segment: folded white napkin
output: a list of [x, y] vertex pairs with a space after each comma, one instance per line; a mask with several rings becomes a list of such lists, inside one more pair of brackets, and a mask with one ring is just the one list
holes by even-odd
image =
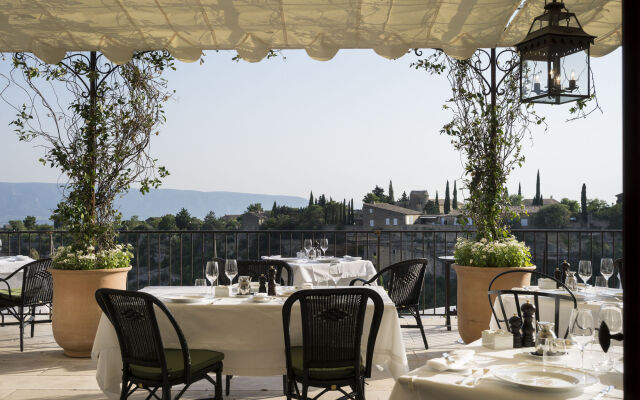
[[260, 257], [264, 260], [275, 259], [280, 259], [281, 257], [281, 255], [275, 255], [271, 256], [264, 256]]
[[444, 357], [439, 357], [441, 358], [437, 358], [431, 359], [427, 361], [427, 365], [432, 368], [439, 371], [445, 371], [449, 368], [450, 364], [448, 362]]

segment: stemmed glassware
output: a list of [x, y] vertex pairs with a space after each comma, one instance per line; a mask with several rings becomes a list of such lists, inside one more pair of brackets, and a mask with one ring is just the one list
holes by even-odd
[[584, 369], [584, 352], [586, 345], [592, 342], [595, 332], [594, 319], [591, 310], [577, 308], [572, 310], [570, 318], [569, 331], [571, 339], [576, 343], [581, 351], [582, 363], [581, 361], [582, 369]]
[[604, 277], [607, 282], [606, 288], [607, 286], [608, 288], [608, 281], [613, 274], [614, 272], [614, 266], [613, 259], [611, 258], [602, 258], [601, 261], [600, 270], [600, 274]]
[[323, 256], [326, 256], [326, 250], [327, 250], [329, 246], [328, 239], [324, 238], [320, 240], [320, 247], [323, 253]]
[[225, 273], [228, 278], [229, 278], [230, 286], [233, 286], [233, 280], [238, 273], [237, 262], [235, 259], [227, 259], [225, 263]]
[[585, 285], [589, 284], [588, 283], [588, 280], [591, 278], [592, 274], [592, 266], [591, 261], [587, 260], [580, 260], [579, 265], [578, 273], [580, 277], [583, 281]]
[[[603, 303], [598, 314], [598, 323], [597, 328], [599, 329], [602, 322], [606, 324], [611, 334], [616, 334], [622, 332], [622, 311], [617, 303]], [[612, 355], [613, 349], [610, 347], [608, 352], [607, 352], [601, 365], [597, 366], [597, 368], [603, 371], [608, 371], [613, 367], [614, 359]]]
[[305, 239], [304, 242], [304, 248], [306, 253], [307, 259], [309, 256], [309, 254], [312, 248], [313, 248], [312, 241], [311, 239]]
[[337, 281], [342, 275], [342, 271], [339, 263], [331, 263], [329, 267], [329, 273], [332, 277], [334, 282], [334, 287], [337, 287]]
[[208, 281], [210, 282], [211, 286], [211, 292], [212, 298], [214, 295], [214, 289], [213, 287], [218, 277], [219, 272], [218, 267], [218, 263], [214, 261], [208, 261], [206, 265], [205, 274]]

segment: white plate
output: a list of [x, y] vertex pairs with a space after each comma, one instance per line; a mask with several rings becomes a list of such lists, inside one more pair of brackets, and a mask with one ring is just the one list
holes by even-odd
[[207, 301], [211, 301], [211, 298], [204, 295], [170, 295], [168, 296], [162, 296], [162, 298], [165, 302], [189, 304], [194, 303], [201, 303]]
[[281, 258], [278, 260], [287, 261], [285, 262], [294, 261], [299, 261], [299, 259], [295, 257], [289, 257], [287, 258], [285, 257]]
[[556, 392], [560, 392], [572, 390], [580, 387], [592, 385], [598, 383], [598, 378], [591, 374], [574, 369], [550, 366], [536, 365], [497, 369], [492, 371], [493, 375], [500, 380], [525, 388], [534, 390]]
[[261, 297], [253, 296], [252, 299], [253, 302], [260, 303], [264, 303], [268, 302], [272, 300], [272, 298], [267, 296], [263, 297]]
[[362, 257], [356, 257], [348, 256], [344, 256], [343, 259], [347, 261], [358, 261], [362, 260]]
[[16, 257], [15, 255], [15, 260], [20, 261], [25, 261], [31, 259], [28, 256], [18, 255]]

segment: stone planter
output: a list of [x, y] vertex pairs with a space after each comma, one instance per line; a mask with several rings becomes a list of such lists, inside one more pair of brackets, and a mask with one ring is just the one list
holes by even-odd
[[72, 357], [90, 357], [93, 344], [101, 314], [101, 310], [95, 299], [95, 291], [100, 288], [126, 289], [127, 275], [131, 268], [126, 268], [89, 270], [72, 270], [50, 269], [53, 282], [53, 305], [52, 326], [54, 338], [59, 346], [63, 348], [65, 355]]
[[[534, 271], [537, 267], [511, 267], [507, 268], [477, 267], [464, 266], [452, 264], [457, 276], [457, 306], [458, 328], [462, 340], [467, 344], [480, 338], [482, 331], [489, 328], [492, 313], [488, 297], [488, 288], [492, 279], [500, 273], [511, 270], [525, 270]], [[495, 282], [492, 289], [510, 289], [514, 287], [521, 287], [530, 285], [531, 274], [508, 274]]]

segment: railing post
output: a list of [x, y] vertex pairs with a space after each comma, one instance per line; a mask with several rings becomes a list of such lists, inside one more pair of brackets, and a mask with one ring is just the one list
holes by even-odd
[[380, 254], [381, 248], [381, 231], [377, 230], [375, 233], [377, 237], [376, 253], [375, 258], [375, 262], [377, 271], [380, 271], [380, 266], [381, 252]]

